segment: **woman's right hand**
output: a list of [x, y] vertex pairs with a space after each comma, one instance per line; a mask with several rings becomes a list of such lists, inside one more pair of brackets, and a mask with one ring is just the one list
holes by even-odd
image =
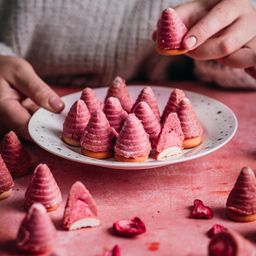
[[25, 60], [17, 57], [5, 56], [0, 56], [0, 133], [3, 134], [9, 130], [13, 130], [21, 137], [29, 139], [28, 128], [28, 123], [32, 113], [40, 106], [53, 112], [59, 112], [63, 110], [64, 104], [56, 93], [44, 82], [39, 77], [35, 72], [32, 66]]

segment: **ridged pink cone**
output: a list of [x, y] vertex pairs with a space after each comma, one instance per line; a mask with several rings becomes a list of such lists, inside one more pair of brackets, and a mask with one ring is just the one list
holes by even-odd
[[124, 110], [128, 113], [130, 113], [132, 107], [132, 103], [130, 95], [128, 89], [126, 85], [126, 81], [120, 77], [118, 75], [112, 82], [109, 87], [105, 100], [110, 97], [114, 97], [118, 98]]
[[87, 227], [92, 227], [100, 225], [100, 221], [97, 216], [98, 214], [96, 204], [93, 198], [90, 193], [86, 188], [81, 182], [77, 181], [72, 186], [70, 190], [69, 194], [65, 208], [63, 219], [63, 224], [64, 228], [71, 230]]
[[150, 106], [153, 112], [159, 121], [160, 119], [160, 113], [155, 96], [153, 91], [151, 87], [148, 86], [144, 87], [138, 96], [135, 103], [134, 104], [132, 110], [133, 113], [136, 106], [139, 102], [144, 101]]
[[66, 118], [63, 125], [63, 130], [62, 137], [65, 142], [65, 138], [71, 139], [71, 140], [80, 144], [80, 141], [82, 134], [88, 123], [91, 115], [86, 105], [83, 100], [79, 100], [74, 103], [70, 109]]
[[108, 120], [106, 116], [102, 110], [98, 110], [93, 113], [89, 122], [81, 138], [80, 145], [81, 143], [82, 148], [90, 151], [97, 152], [105, 152], [112, 151], [114, 146], [115, 141], [117, 134], [115, 130], [111, 127]]
[[156, 140], [161, 130], [161, 125], [159, 121], [148, 104], [146, 102], [142, 101], [136, 105], [136, 106], [134, 110], [135, 115], [140, 119], [145, 130], [149, 136], [149, 137], [152, 147], [154, 147], [155, 143]]
[[228, 197], [226, 205], [228, 211], [233, 213], [233, 215], [244, 216], [248, 216], [256, 214], [256, 178], [254, 173], [252, 169], [248, 167], [243, 167], [239, 175], [235, 184]]
[[161, 120], [163, 123], [166, 117], [167, 117], [169, 113], [176, 112], [177, 112], [178, 106], [182, 99], [186, 98], [184, 91], [176, 88], [171, 92], [171, 94], [165, 107], [161, 118]]
[[94, 91], [91, 88], [87, 87], [82, 91], [81, 96], [81, 100], [83, 100], [86, 104], [88, 109], [91, 114], [95, 112], [96, 110], [101, 109], [102, 109], [103, 105], [96, 95]]
[[157, 159], [160, 160], [167, 158], [173, 155], [175, 155], [181, 152], [184, 137], [181, 126], [180, 121], [176, 113], [170, 113], [166, 118], [161, 131], [156, 142], [156, 151]]
[[228, 229], [217, 234], [212, 238], [208, 246], [208, 256], [251, 256], [255, 255], [256, 251], [254, 244], [253, 244], [238, 233], [232, 230]]
[[111, 126], [119, 133], [121, 129], [125, 119], [126, 119], [128, 115], [127, 113], [122, 107], [118, 98], [112, 97], [110, 97], [106, 99], [104, 107], [104, 112]]
[[52, 211], [58, 208], [61, 203], [62, 199], [61, 193], [59, 188], [50, 170], [46, 164], [39, 164], [36, 168], [33, 175], [25, 194], [25, 203], [26, 207], [30, 207], [33, 203], [40, 203], [44, 205], [47, 210], [48, 211]]
[[171, 8], [166, 8], [162, 13], [157, 25], [157, 32], [156, 36], [158, 47], [167, 50], [179, 49], [183, 48], [182, 43], [182, 41], [187, 31], [187, 29], [185, 25], [178, 15], [177, 14], [175, 10]]
[[21, 143], [16, 134], [12, 131], [11, 131], [5, 135], [3, 141], [2, 147], [2, 151], [1, 153], [5, 163], [13, 178], [14, 177], [18, 177], [27, 174], [32, 163], [31, 157], [30, 156]]
[[190, 102], [187, 98], [181, 100], [177, 113], [180, 120], [181, 125], [184, 136], [184, 139], [196, 138], [197, 137], [202, 136], [203, 132], [203, 130], [202, 126], [195, 113]]
[[147, 158], [149, 154], [151, 149], [151, 145], [150, 143], [148, 134], [146, 133], [142, 124], [140, 120], [132, 113], [127, 118], [117, 139], [117, 141], [115, 147], [115, 155], [120, 156], [126, 158], [130, 158], [135, 159], [141, 157], [145, 157]]
[[30, 208], [27, 214], [23, 220], [20, 226], [17, 237], [16, 242], [19, 249], [28, 253], [31, 255], [46, 255], [50, 254], [53, 250], [55, 246], [56, 236], [56, 230], [52, 222], [43, 205], [39, 203], [34, 203]]
[[13, 189], [14, 183], [12, 177], [7, 167], [2, 158], [1, 153], [0, 156], [0, 200], [7, 198], [11, 193], [12, 187]]

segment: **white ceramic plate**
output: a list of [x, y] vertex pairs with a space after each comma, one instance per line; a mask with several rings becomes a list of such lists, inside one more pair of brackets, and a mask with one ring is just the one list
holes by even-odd
[[[32, 117], [29, 124], [29, 132], [34, 141], [42, 148], [54, 154], [69, 160], [87, 164], [95, 165], [115, 169], [134, 169], [132, 170], [144, 169], [168, 165], [193, 159], [206, 155], [218, 149], [227, 143], [235, 134], [237, 127], [237, 120], [233, 112], [228, 107], [216, 100], [193, 92], [185, 91], [186, 95], [190, 100], [196, 113], [204, 126], [206, 132], [206, 136], [202, 144], [192, 149], [183, 150], [183, 153], [172, 157], [167, 160], [159, 161], [152, 158], [148, 159], [146, 162], [138, 163], [127, 163], [114, 161], [113, 159], [100, 160], [91, 158], [80, 154], [80, 149], [78, 148], [66, 145], [61, 139], [62, 127], [64, 120], [71, 106], [76, 100], [80, 98], [80, 92], [71, 94], [63, 97], [63, 100], [66, 105], [64, 111], [60, 114], [55, 114], [41, 108]], [[173, 88], [165, 87], [152, 86], [157, 99], [160, 111], [162, 111]], [[133, 100], [135, 100], [140, 91], [145, 86], [129, 86], [129, 90]], [[102, 100], [104, 99], [108, 88], [97, 88], [95, 91], [98, 97]]]

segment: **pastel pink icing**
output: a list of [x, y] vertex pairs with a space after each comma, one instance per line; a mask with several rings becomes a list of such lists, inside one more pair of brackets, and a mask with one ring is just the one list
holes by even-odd
[[180, 120], [182, 130], [184, 135], [184, 139], [196, 138], [197, 137], [202, 136], [203, 132], [203, 130], [202, 126], [195, 113], [190, 102], [187, 98], [185, 98], [181, 100], [181, 101], [178, 108], [177, 113]]
[[18, 248], [24, 251], [29, 252], [35, 255], [41, 254], [48, 255], [48, 253], [52, 252], [54, 248], [56, 239], [56, 230], [52, 222], [43, 205], [39, 203], [34, 203], [30, 208], [27, 214], [23, 220], [19, 228], [17, 237], [16, 242]]
[[180, 121], [176, 113], [170, 113], [166, 118], [163, 124], [162, 129], [160, 133], [156, 142], [156, 153], [160, 153], [166, 149], [173, 147], [178, 147], [182, 148], [182, 144], [184, 139], [184, 137], [181, 126]]
[[0, 153], [0, 194], [11, 189], [14, 185], [14, 183], [11, 175], [5, 163], [4, 162], [2, 157]]
[[161, 125], [159, 121], [148, 104], [146, 102], [142, 101], [141, 100], [136, 106], [134, 110], [135, 115], [140, 119], [143, 126], [149, 137], [152, 147], [154, 147], [155, 143], [156, 140], [161, 130]]
[[25, 204], [28, 208], [29, 207], [34, 203], [40, 203], [44, 205], [46, 209], [48, 209], [57, 205], [60, 205], [62, 198], [60, 190], [49, 168], [46, 164], [39, 164], [36, 168], [33, 174], [32, 178], [28, 187], [25, 194]]
[[12, 131], [11, 131], [5, 135], [3, 139], [2, 150], [1, 154], [4, 161], [8, 169], [13, 177], [15, 177], [23, 175], [27, 173], [32, 163], [31, 157], [30, 156], [21, 143], [16, 134]]
[[169, 113], [176, 112], [177, 112], [178, 106], [182, 99], [186, 98], [184, 91], [179, 89], [175, 88], [171, 93], [167, 103], [165, 107], [161, 118], [161, 119], [163, 123], [166, 117], [167, 117]]
[[170, 8], [166, 8], [162, 13], [157, 25], [157, 33], [156, 35], [158, 47], [167, 50], [178, 49], [182, 48], [182, 42], [185, 35], [187, 31], [187, 29], [185, 25], [174, 9]]
[[118, 132], [120, 132], [121, 129], [125, 119], [126, 119], [128, 115], [127, 113], [122, 107], [118, 98], [112, 97], [110, 97], [105, 100], [104, 111], [109, 122], [112, 127]]
[[135, 158], [149, 155], [151, 149], [151, 145], [149, 139], [149, 137], [144, 128], [141, 122], [136, 116], [133, 112], [126, 119], [117, 139], [115, 147], [115, 154], [127, 158]]
[[132, 110], [133, 113], [136, 106], [139, 102], [144, 101], [150, 106], [153, 112], [159, 121], [160, 119], [160, 113], [155, 96], [153, 91], [151, 87], [148, 86], [144, 87], [138, 96], [135, 103], [134, 104]]
[[105, 100], [106, 100], [110, 97], [114, 97], [118, 98], [124, 110], [128, 113], [130, 113], [132, 107], [132, 103], [130, 95], [128, 89], [126, 85], [126, 81], [120, 77], [118, 75], [112, 82], [109, 87]]
[[81, 94], [81, 95], [80, 99], [84, 101], [87, 106], [88, 109], [91, 114], [93, 113], [98, 109], [102, 109], [103, 105], [96, 95], [92, 88], [87, 87], [85, 88], [84, 88]]
[[231, 210], [231, 211], [240, 215], [249, 215], [256, 214], [256, 178], [254, 172], [251, 168], [247, 167], [243, 167], [239, 175], [235, 184], [228, 197], [226, 205], [227, 209]]
[[217, 234], [212, 238], [208, 246], [208, 256], [251, 256], [255, 255], [255, 248], [253, 244], [238, 233], [232, 230], [228, 229]]
[[68, 113], [64, 122], [63, 127], [63, 136], [64, 136], [77, 141], [80, 141], [81, 136], [89, 121], [91, 115], [86, 105], [83, 100], [78, 100], [73, 104]]
[[111, 127], [107, 118], [103, 111], [100, 109], [93, 113], [89, 122], [81, 138], [80, 143], [83, 148], [94, 152], [107, 152], [112, 150], [114, 146], [115, 140], [117, 136], [117, 132]]
[[72, 186], [70, 190], [65, 208], [63, 219], [63, 226], [68, 229], [69, 229], [72, 224], [77, 221], [84, 218], [98, 215], [97, 207], [95, 202], [93, 198], [90, 193], [84, 185], [84, 184], [79, 181], [76, 181]]

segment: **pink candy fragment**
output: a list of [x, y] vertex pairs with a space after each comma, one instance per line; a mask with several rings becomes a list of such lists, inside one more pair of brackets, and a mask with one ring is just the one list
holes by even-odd
[[104, 250], [104, 252], [99, 256], [121, 256], [121, 250], [119, 245], [115, 245], [112, 249], [108, 250]]
[[214, 224], [212, 227], [212, 228], [207, 231], [207, 236], [210, 238], [212, 238], [217, 234], [223, 231], [227, 230], [228, 229], [223, 226], [219, 224]]
[[195, 200], [194, 201], [194, 206], [193, 210], [191, 214], [191, 217], [197, 219], [209, 219], [213, 218], [213, 212], [210, 207], [205, 206], [201, 200], [197, 199]]

